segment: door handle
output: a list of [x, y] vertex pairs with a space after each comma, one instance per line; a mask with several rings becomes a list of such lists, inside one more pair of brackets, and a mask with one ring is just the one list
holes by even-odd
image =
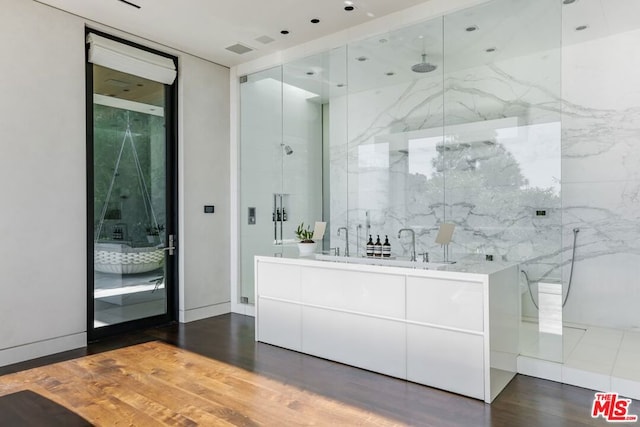
[[168, 251], [168, 255], [172, 256], [173, 254], [174, 256], [174, 252], [176, 249], [175, 240], [175, 236], [171, 233], [168, 237], [168, 246], [163, 248], [164, 251]]

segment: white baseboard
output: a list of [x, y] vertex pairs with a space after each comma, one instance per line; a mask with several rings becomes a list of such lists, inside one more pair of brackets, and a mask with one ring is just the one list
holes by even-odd
[[186, 323], [195, 321], [224, 314], [231, 313], [231, 306], [230, 302], [222, 303], [194, 309], [184, 310], [179, 310], [179, 323]]
[[238, 304], [234, 304], [232, 307], [232, 312], [234, 313], [255, 317], [255, 305], [251, 304], [247, 304], [239, 303]]
[[85, 332], [74, 334], [40, 341], [17, 346], [5, 349], [0, 349], [0, 366], [4, 366], [58, 353], [79, 348], [86, 347], [87, 343], [87, 336]]

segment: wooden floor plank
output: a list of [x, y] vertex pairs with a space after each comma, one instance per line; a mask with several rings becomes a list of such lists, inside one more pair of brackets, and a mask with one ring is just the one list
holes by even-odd
[[0, 377], [0, 396], [25, 389], [30, 389], [66, 407], [96, 425], [145, 425], [183, 426], [234, 425], [238, 426], [283, 425], [284, 419], [288, 425], [356, 425], [393, 426], [402, 424], [381, 416], [274, 380], [266, 377], [159, 342], [152, 342], [46, 366]]

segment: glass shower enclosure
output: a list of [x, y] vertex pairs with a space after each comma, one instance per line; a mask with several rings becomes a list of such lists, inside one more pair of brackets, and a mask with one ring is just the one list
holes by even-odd
[[[253, 303], [253, 254], [283, 254], [289, 232], [300, 222], [315, 221], [321, 213], [328, 224], [324, 249], [349, 247], [352, 256], [362, 256], [368, 235], [390, 238], [393, 257], [409, 257], [414, 250], [410, 232], [398, 237], [399, 229], [413, 230], [416, 253], [428, 253], [432, 262], [444, 261], [444, 248], [434, 240], [441, 223], [456, 225], [447, 257], [453, 261], [469, 258], [520, 263], [523, 270], [521, 286], [523, 328], [530, 332], [523, 341], [523, 352], [555, 362], [562, 360], [562, 311], [557, 294], [562, 294], [562, 217], [560, 183], [561, 167], [561, 2], [546, 0], [535, 2], [498, 0], [351, 43], [345, 46], [247, 76], [241, 85], [241, 201], [242, 295]], [[321, 135], [321, 150], [308, 151], [308, 159], [322, 166], [322, 178], [306, 163], [296, 163], [297, 153], [318, 143], [316, 135]], [[278, 220], [278, 209], [287, 211], [291, 226], [284, 222], [284, 235], [278, 235], [270, 219]], [[338, 229], [343, 226], [349, 230], [348, 243]], [[255, 207], [256, 223], [246, 216]], [[531, 28], [544, 28], [532, 37]], [[302, 191], [290, 187], [294, 183], [306, 189]], [[321, 116], [314, 108], [321, 104]]]

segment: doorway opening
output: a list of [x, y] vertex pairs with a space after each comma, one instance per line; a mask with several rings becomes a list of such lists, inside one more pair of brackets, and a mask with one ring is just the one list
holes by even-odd
[[91, 30], [87, 30], [87, 245], [88, 297], [87, 332], [89, 341], [130, 330], [171, 322], [177, 318], [177, 146], [176, 82], [177, 58]]

